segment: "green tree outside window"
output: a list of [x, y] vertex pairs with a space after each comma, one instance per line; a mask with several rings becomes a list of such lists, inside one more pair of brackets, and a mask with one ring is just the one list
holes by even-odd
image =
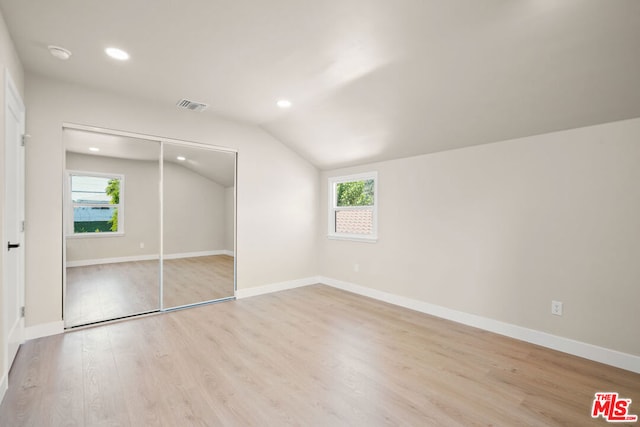
[[368, 180], [345, 182], [336, 184], [337, 206], [372, 206], [374, 202], [374, 180]]
[[[111, 197], [110, 204], [119, 204], [120, 192], [120, 179], [110, 179], [107, 186], [105, 190], [106, 194]], [[110, 224], [110, 230], [114, 232], [118, 232], [118, 209], [115, 209], [112, 215], [112, 219], [107, 222]]]

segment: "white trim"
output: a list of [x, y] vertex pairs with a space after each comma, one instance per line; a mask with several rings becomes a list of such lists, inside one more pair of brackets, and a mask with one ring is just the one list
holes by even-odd
[[64, 321], [55, 321], [36, 325], [25, 328], [25, 340], [30, 340], [43, 337], [60, 334], [64, 332]]
[[230, 250], [225, 250], [227, 249], [223, 250], [222, 249], [223, 254], [233, 257], [235, 257], [235, 255], [234, 251]]
[[[77, 267], [128, 262], [142, 261], [155, 260], [159, 260], [159, 254], [149, 254], [147, 255], [143, 255], [95, 259], [80, 260], [74, 261], [69, 261], [66, 263], [66, 267]], [[214, 250], [210, 251], [206, 251], [171, 254], [165, 254], [162, 259], [176, 259], [196, 257], [219, 255], [225, 255], [234, 256], [234, 252], [227, 250]]]
[[237, 258], [235, 254], [237, 252], [238, 244], [237, 234], [238, 214], [238, 202], [237, 204], [238, 196], [238, 153], [236, 153], [234, 157], [234, 176], [233, 199], [233, 251], [229, 251], [234, 258], [233, 269], [234, 267], [233, 276], [234, 292], [234, 296], [237, 296], [237, 279], [238, 275], [237, 262]]
[[625, 353], [527, 328], [476, 315], [459, 311], [418, 300], [389, 293], [351, 283], [320, 276], [317, 280], [321, 283], [350, 292], [421, 312], [516, 339], [602, 363], [634, 372], [640, 373], [640, 356]]
[[0, 403], [2, 402], [5, 395], [8, 389], [8, 372], [5, 372], [0, 380]]
[[[105, 231], [103, 232], [91, 232], [65, 235], [65, 238], [74, 239], [100, 238], [104, 238], [125, 237], [125, 232], [119, 232]], [[115, 206], [114, 204], [110, 206]]]
[[239, 151], [234, 148], [212, 145], [198, 142], [161, 137], [154, 135], [144, 134], [132, 132], [80, 124], [65, 122], [61, 123], [63, 128], [79, 130], [90, 132], [107, 134], [147, 140], [157, 142], [165, 142], [175, 144], [211, 149], [233, 153], [237, 153]]
[[[17, 249], [14, 256], [16, 275], [10, 283], [8, 279], [10, 269], [6, 267], [13, 264], [9, 263], [7, 252], [5, 250], [0, 258], [5, 267], [1, 277], [4, 285], [0, 291], [0, 327], [0, 340], [2, 344], [0, 351], [2, 362], [0, 369], [3, 374], [0, 392], [0, 400], [4, 395], [8, 386], [8, 374], [14, 361], [20, 346], [24, 341], [24, 318], [19, 316], [17, 320], [10, 318], [10, 308], [15, 309], [18, 316], [18, 310], [25, 305], [25, 243], [24, 230], [15, 230], [18, 235], [8, 235], [8, 229], [12, 228], [7, 219], [7, 211], [10, 203], [16, 211], [16, 222], [25, 220], [25, 146], [17, 144], [18, 140], [13, 140], [9, 137], [19, 136], [24, 144], [26, 108], [20, 93], [12, 78], [8, 68], [4, 68], [4, 97], [1, 101], [4, 107], [3, 125], [4, 129], [2, 136], [3, 140], [1, 150], [6, 154], [1, 166], [6, 167], [7, 162], [16, 162], [16, 182], [7, 179], [7, 169], [5, 168], [2, 176], [5, 180], [2, 190], [3, 207], [0, 211], [4, 216], [4, 222], [0, 228], [0, 232], [4, 243], [10, 239], [18, 239], [13, 243], [19, 243], [23, 246]], [[15, 200], [9, 200], [7, 197], [9, 185], [15, 185]], [[9, 283], [15, 284], [15, 299], [9, 297]], [[10, 134], [10, 130], [14, 128], [8, 123], [16, 123], [16, 135]], [[12, 153], [7, 150], [10, 145], [15, 149], [15, 157], [11, 158]]]
[[333, 235], [328, 235], [327, 238], [331, 240], [355, 241], [370, 243], [376, 243], [379, 239], [376, 237], [368, 237], [366, 234], [364, 238], [360, 235], [344, 234], [335, 234]]
[[183, 253], [169, 254], [164, 254], [162, 259], [177, 259], [186, 258], [199, 257], [208, 256], [223, 255], [227, 255], [228, 250], [211, 250], [209, 251], [203, 251]]
[[[5, 328], [10, 327], [7, 332], [6, 341], [5, 345], [13, 342], [19, 343], [15, 354], [13, 354], [13, 360], [14, 360], [20, 345], [25, 342], [24, 336], [24, 332], [25, 328], [24, 323], [24, 317], [20, 316], [14, 323], [13, 325], [5, 325]], [[10, 369], [11, 365], [7, 365], [7, 369]], [[22, 302], [24, 305], [24, 300]]]
[[152, 260], [158, 260], [159, 256], [156, 254], [151, 254], [149, 255], [145, 255], [122, 257], [105, 258], [97, 259], [90, 259], [84, 260], [70, 261], [66, 262], [66, 267], [78, 267], [96, 265], [109, 264], [127, 262], [143, 261]]
[[300, 279], [254, 287], [241, 289], [236, 289], [236, 298], [240, 299], [287, 290], [302, 287], [319, 283], [319, 277], [315, 276]]
[[158, 196], [160, 209], [158, 209], [159, 231], [159, 309], [163, 312], [164, 308], [164, 253], [165, 249], [164, 242], [164, 192], [165, 187], [164, 174], [164, 154], [165, 144], [160, 141], [159, 170], [160, 174], [159, 191]]

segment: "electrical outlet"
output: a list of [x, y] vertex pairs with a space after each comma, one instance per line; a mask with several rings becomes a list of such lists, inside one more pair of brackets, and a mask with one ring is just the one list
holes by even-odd
[[563, 304], [561, 301], [557, 301], [553, 300], [551, 304], [551, 312], [553, 315], [562, 316], [563, 312]]
[[139, 246], [141, 250], [142, 249], [146, 246], [145, 245], [144, 242], [140, 242]]
[[357, 263], [356, 262], [353, 266], [354, 273], [355, 272], [359, 272], [359, 264]]

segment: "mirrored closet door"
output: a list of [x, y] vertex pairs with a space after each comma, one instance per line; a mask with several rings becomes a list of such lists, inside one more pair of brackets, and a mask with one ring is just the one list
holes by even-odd
[[160, 235], [160, 204], [159, 195], [160, 173], [160, 143], [141, 139], [65, 128], [63, 134], [65, 149], [65, 204], [66, 282], [64, 311], [65, 327], [71, 327], [158, 310], [160, 290]]
[[66, 127], [63, 132], [65, 152], [64, 215], [65, 250], [64, 261], [64, 321], [67, 328], [142, 314], [233, 298], [235, 289], [235, 184], [236, 152], [213, 149], [204, 145], [141, 137], [131, 133], [112, 133], [79, 127]]
[[166, 143], [163, 148], [163, 308], [172, 308], [234, 296], [234, 229], [235, 153], [217, 151], [196, 146], [178, 145]]

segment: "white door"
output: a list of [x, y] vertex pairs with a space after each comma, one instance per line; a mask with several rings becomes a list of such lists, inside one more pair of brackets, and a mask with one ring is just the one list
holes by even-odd
[[23, 136], [25, 129], [25, 108], [20, 96], [7, 71], [5, 71], [5, 162], [4, 215], [4, 239], [0, 248], [3, 254], [4, 266], [4, 291], [3, 300], [4, 326], [6, 373], [11, 366], [19, 346], [23, 342], [24, 321], [21, 310], [24, 305], [24, 158]]

